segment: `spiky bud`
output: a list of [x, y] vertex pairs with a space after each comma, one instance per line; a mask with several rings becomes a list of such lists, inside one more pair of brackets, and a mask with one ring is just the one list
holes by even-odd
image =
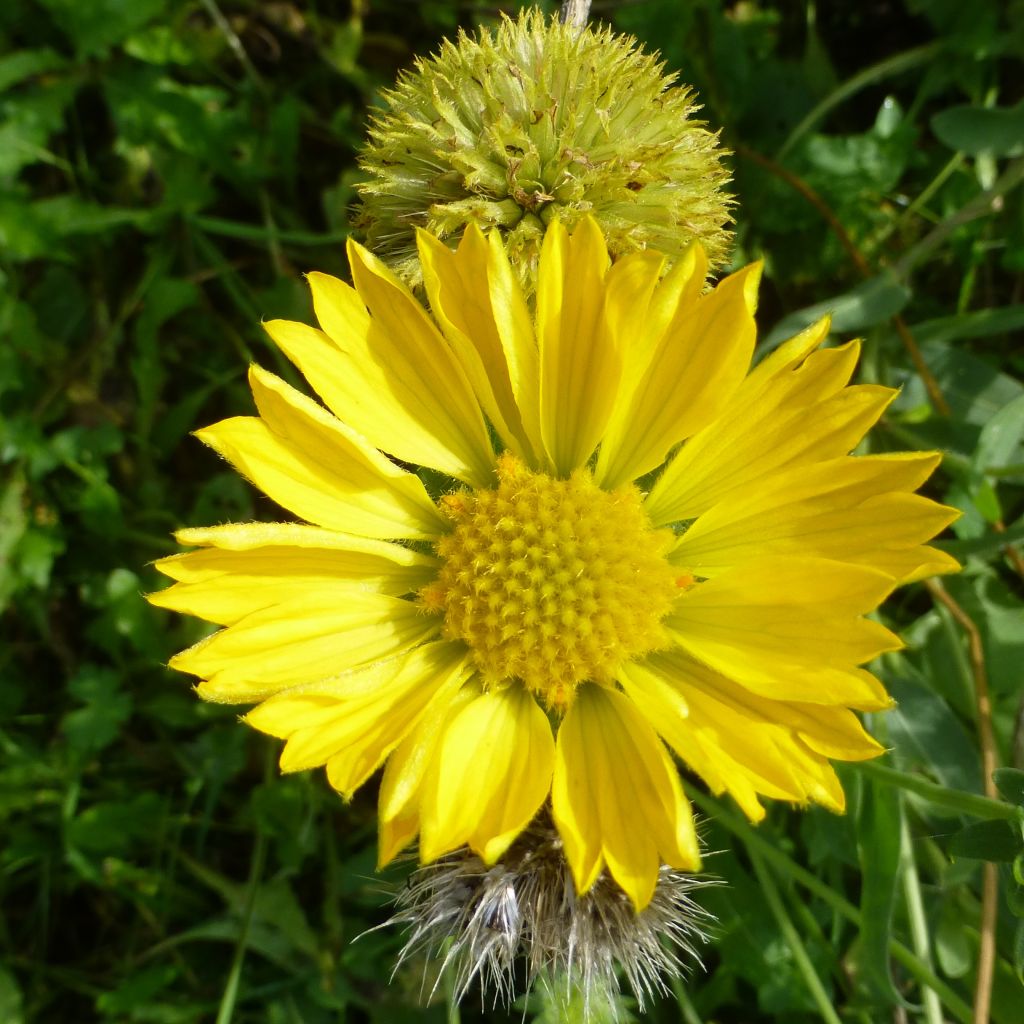
[[675, 85], [656, 58], [642, 50], [636, 40], [606, 28], [585, 27], [581, 32], [535, 10], [505, 19], [494, 32], [483, 27], [475, 37], [460, 32], [457, 43], [445, 42], [436, 56], [420, 61], [384, 97], [388, 109], [373, 121], [361, 163], [370, 178], [358, 187], [363, 202], [356, 220], [368, 246], [413, 284], [421, 279], [413, 230], [419, 226], [454, 245], [468, 224], [499, 228], [524, 283], [532, 282], [546, 224], [555, 216], [569, 227], [590, 212], [602, 226], [612, 258], [647, 246], [675, 259], [695, 238], [703, 244], [713, 270], [728, 254], [731, 198], [723, 190], [729, 178], [716, 135], [692, 115], [699, 109], [689, 88]]
[[618, 1018], [620, 974], [643, 1011], [645, 1001], [667, 991], [666, 979], [681, 977], [698, 957], [695, 947], [706, 941], [713, 918], [694, 901], [692, 893], [715, 882], [662, 866], [652, 902], [637, 914], [627, 896], [606, 873], [582, 896], [576, 892], [559, 836], [547, 813], [542, 813], [520, 836], [499, 862], [490, 868], [468, 850], [461, 850], [416, 870], [397, 898], [397, 911], [388, 923], [406, 928], [406, 941], [398, 966], [420, 953], [442, 958], [441, 971], [449, 971], [455, 998], [460, 1000], [474, 982], [497, 1003], [511, 1003], [516, 994], [517, 966], [522, 965], [528, 987], [538, 986], [541, 1002], [558, 1019], [598, 1024]]

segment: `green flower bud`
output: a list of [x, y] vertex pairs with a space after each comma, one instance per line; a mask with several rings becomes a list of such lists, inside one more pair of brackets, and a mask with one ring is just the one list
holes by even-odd
[[498, 228], [525, 283], [533, 280], [546, 223], [557, 216], [569, 229], [588, 212], [601, 224], [612, 257], [649, 247], [674, 259], [694, 240], [700, 240], [714, 269], [728, 254], [731, 197], [723, 191], [729, 177], [717, 136], [692, 115], [699, 109], [689, 88], [676, 86], [655, 57], [643, 51], [634, 38], [589, 25], [580, 31], [534, 10], [473, 36], [461, 33], [456, 44], [446, 41], [436, 56], [420, 61], [384, 96], [388, 108], [373, 121], [361, 163], [370, 178], [358, 187], [363, 201], [356, 222], [368, 246], [411, 283], [421, 280], [413, 230], [420, 226], [454, 246], [469, 223]]

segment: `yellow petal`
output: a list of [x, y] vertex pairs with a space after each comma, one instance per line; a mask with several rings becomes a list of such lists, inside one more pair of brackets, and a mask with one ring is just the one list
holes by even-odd
[[436, 576], [437, 560], [396, 544], [347, 535], [300, 524], [247, 523], [210, 528], [177, 531], [179, 543], [209, 546], [203, 549], [162, 559], [153, 564], [161, 572], [178, 581], [174, 586], [147, 596], [151, 604], [194, 615], [227, 626], [256, 610], [291, 600], [322, 584], [347, 583], [354, 587], [399, 596], [415, 592]]
[[280, 763], [283, 771], [296, 771], [327, 764], [329, 783], [347, 799], [368, 778], [417, 723], [429, 707], [439, 707], [453, 699], [466, 677], [465, 651], [460, 645], [440, 642], [421, 646], [402, 656], [361, 669], [317, 686], [298, 688], [271, 698], [247, 714], [246, 721], [256, 729], [287, 740]]
[[[704, 250], [694, 245], [665, 278], [659, 281], [665, 260], [660, 254], [649, 250], [630, 253], [613, 262], [606, 277], [603, 315], [610, 342], [623, 356], [622, 378], [616, 395], [614, 410], [624, 403], [640, 381], [660, 340], [671, 321], [674, 311], [666, 297], [668, 292], [677, 300], [696, 276], [699, 264], [702, 275], [706, 270], [706, 262], [700, 260]], [[611, 423], [616, 419], [613, 411]]]
[[[303, 524], [253, 522], [227, 524], [218, 526], [182, 528], [173, 533], [179, 545], [214, 549], [221, 552], [242, 552], [259, 551], [280, 547], [329, 552], [352, 557], [354, 568], [358, 559], [376, 559], [381, 563], [381, 574], [386, 574], [385, 562], [400, 567], [436, 567], [438, 563], [435, 558], [417, 552], [403, 545], [341, 533]], [[178, 571], [189, 559], [200, 556], [198, 551], [181, 554], [153, 563], [171, 578], [188, 581], [204, 578], [217, 570], [198, 562], [184, 575]], [[169, 572], [163, 567], [165, 563], [179, 568]]]
[[513, 394], [520, 413], [524, 431], [534, 452], [538, 457], [544, 448], [541, 438], [539, 384], [539, 352], [532, 318], [516, 273], [512, 267], [498, 231], [494, 229], [488, 237], [488, 278], [491, 304], [507, 365]]
[[326, 679], [367, 663], [399, 654], [439, 631], [438, 619], [424, 615], [414, 602], [366, 591], [355, 591], [350, 585], [324, 583], [289, 601], [257, 611], [172, 658], [170, 667], [204, 678], [197, 691], [205, 699], [233, 703], [256, 701], [290, 686]]
[[276, 502], [305, 519], [331, 529], [374, 538], [428, 538], [437, 536], [446, 526], [419, 480], [397, 467], [339, 421], [276, 378], [254, 367], [249, 377], [264, 418], [235, 417], [199, 431], [195, 435], [231, 462], [237, 469]]
[[[767, 388], [776, 387], [785, 380], [800, 376], [807, 376], [806, 370], [816, 358], [815, 352], [828, 337], [831, 327], [831, 315], [826, 315], [777, 347], [758, 362], [738, 390], [737, 397], [749, 402], [761, 396]], [[854, 347], [853, 359], [849, 369], [851, 374], [859, 352], [859, 344], [855, 342], [830, 351], [837, 352]], [[848, 373], [845, 378], [836, 384], [836, 388], [844, 386], [850, 378]]]
[[[616, 418], [621, 417], [620, 405], [628, 405], [632, 400], [636, 388], [648, 371], [655, 353], [681, 310], [691, 309], [703, 292], [708, 270], [707, 255], [700, 242], [694, 242], [657, 283], [646, 304], [642, 301], [609, 302], [608, 314], [622, 341], [626, 353], [622, 387], [616, 402]], [[649, 260], [655, 254], [647, 252]], [[651, 270], [651, 277], [658, 276]]]
[[714, 576], [729, 568], [760, 558], [794, 554], [818, 556], [872, 566], [901, 580], [934, 562], [932, 550], [920, 547], [956, 518], [958, 511], [904, 491], [920, 485], [939, 461], [937, 453], [902, 453], [896, 456], [848, 457], [814, 465], [780, 470], [770, 483], [743, 496], [721, 502], [699, 517], [680, 539], [670, 557], [673, 562], [703, 576]]
[[316, 313], [325, 330], [321, 332], [300, 323], [278, 320], [267, 322], [264, 326], [280, 349], [296, 364], [331, 410], [372, 445], [410, 463], [428, 466], [467, 480], [466, 459], [446, 440], [442, 423], [434, 433], [433, 407], [437, 403], [416, 390], [421, 384], [417, 375], [408, 373], [407, 356], [400, 359], [394, 349], [401, 349], [401, 339], [395, 341], [371, 320], [354, 289], [338, 279], [314, 272], [309, 277]]
[[[855, 716], [845, 708], [763, 699], [678, 650], [624, 668], [621, 678], [624, 688], [651, 723], [684, 760], [703, 776], [715, 792], [729, 791], [752, 821], [764, 817], [757, 794], [803, 803], [812, 800], [841, 811], [842, 795], [826, 757], [860, 760], [878, 756], [884, 749], [865, 732]], [[685, 718], [672, 711], [681, 704], [687, 708]]]
[[426, 779], [422, 808], [421, 860], [426, 863], [466, 843], [488, 864], [494, 863], [537, 812], [550, 791], [554, 746], [549, 720], [526, 689], [516, 682], [502, 690], [492, 690], [479, 696], [453, 719], [442, 736], [434, 764]]
[[441, 735], [455, 716], [480, 694], [479, 687], [467, 683], [451, 699], [445, 692], [443, 700], [433, 699], [416, 726], [389, 757], [382, 778], [378, 804], [379, 818], [378, 867], [383, 867], [411, 842], [420, 829], [420, 807], [423, 780], [435, 757]]
[[[509, 357], [532, 352], [531, 372], [536, 374], [536, 346], [524, 298], [516, 281], [504, 295], [500, 316], [507, 318], [513, 306], [510, 331], [502, 331], [492, 300], [491, 265], [495, 258], [491, 247], [477, 225], [470, 225], [463, 234], [457, 253], [428, 232], [419, 231], [417, 237], [424, 284], [433, 314], [465, 370], [483, 410], [506, 446], [530, 464], [536, 464], [534, 443], [523, 423], [509, 369]], [[502, 248], [500, 260], [508, 261]], [[512, 351], [506, 352], [506, 343], [511, 343]], [[500, 270], [496, 266], [494, 274], [500, 278]]]
[[652, 489], [645, 507], [656, 525], [694, 518], [717, 503], [744, 495], [782, 468], [835, 458], [851, 452], [897, 392], [872, 385], [843, 388], [856, 362], [859, 347], [855, 342], [837, 349], [812, 351], [826, 337], [829, 323], [825, 319], [774, 351], [742, 382], [720, 416], [692, 438], [672, 458]]
[[[356, 423], [348, 417], [357, 407], [353, 401], [359, 389], [354, 384], [353, 359], [324, 332], [300, 322], [284, 320], [270, 320], [262, 325], [270, 337], [299, 370], [332, 413], [344, 422]], [[364, 311], [364, 320], [368, 331], [369, 320]], [[340, 286], [342, 282], [328, 278]]]
[[[348, 252], [354, 283], [372, 318], [368, 331], [334, 339], [350, 354], [364, 386], [372, 387], [358, 412], [359, 421], [346, 417], [374, 442], [397, 458], [431, 467], [479, 487], [492, 482], [494, 456], [482, 412], [460, 363], [414, 295], [374, 255], [350, 240]], [[316, 307], [319, 279], [311, 277]]]
[[604, 278], [608, 270], [608, 253], [599, 226], [590, 216], [582, 219], [570, 237], [560, 222], [548, 226], [541, 253], [536, 294], [537, 314], [537, 335], [540, 359], [540, 417], [542, 440], [555, 472], [564, 477], [585, 463], [601, 439], [620, 381], [622, 356], [610, 339], [603, 317]]
[[882, 625], [859, 617], [878, 606], [896, 583], [891, 577], [872, 569], [821, 559], [796, 557], [764, 560], [733, 569], [687, 590], [676, 602], [666, 624], [679, 645], [698, 659], [757, 693], [770, 698], [843, 705], [868, 710], [889, 706], [891, 702], [873, 676], [854, 667], [886, 651], [900, 648], [900, 640]]
[[596, 880], [604, 863], [639, 911], [648, 904], [655, 890], [660, 862], [688, 870], [699, 870], [700, 857], [689, 804], [682, 793], [677, 771], [652, 727], [625, 695], [593, 684], [582, 686], [559, 728], [552, 788], [552, 808], [578, 892], [585, 892]]
[[678, 309], [651, 357], [647, 370], [632, 392], [628, 403], [619, 403], [602, 444], [597, 466], [597, 480], [607, 488], [614, 488], [660, 466], [673, 446], [711, 422], [725, 407], [747, 372], [756, 337], [754, 315], [761, 264], [754, 264], [723, 280], [713, 291]]
[[684, 700], [696, 690], [749, 720], [775, 724], [797, 733], [803, 740], [826, 756], [844, 760], [864, 760], [880, 755], [884, 750], [864, 729], [857, 716], [844, 707], [768, 699], [752, 693], [741, 685], [697, 661], [681, 650], [653, 655], [648, 663], [650, 669], [659, 673], [680, 690], [680, 699]]
[[652, 671], [649, 666], [634, 663], [623, 667], [619, 677], [625, 692], [650, 724], [688, 765], [702, 778], [716, 795], [729, 792], [751, 820], [760, 820], [765, 814], [758, 800], [758, 793], [779, 797], [785, 794], [767, 784], [744, 766], [737, 763], [733, 756], [744, 748], [732, 743], [723, 743], [706, 722], [699, 717], [691, 724], [689, 708], [679, 687], [670, 685], [662, 673]]
[[954, 573], [959, 572], [962, 568], [961, 564], [953, 557], [942, 551], [931, 547], [926, 546], [915, 550], [914, 554], [919, 563], [916, 569], [904, 568], [901, 578], [903, 583], [909, 583], [923, 580], [935, 575]]

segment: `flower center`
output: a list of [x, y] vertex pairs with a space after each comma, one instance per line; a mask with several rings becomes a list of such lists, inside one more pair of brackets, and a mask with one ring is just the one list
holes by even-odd
[[632, 485], [608, 492], [596, 486], [589, 472], [580, 469], [565, 481], [528, 470], [519, 459], [507, 454], [498, 459], [498, 488], [448, 495], [440, 504], [455, 526], [436, 546], [444, 564], [436, 581], [420, 592], [426, 608], [444, 613], [443, 635], [466, 642], [486, 685], [518, 678], [551, 708], [564, 708], [583, 681], [612, 682], [620, 664], [666, 644], [661, 622], [678, 591], [675, 572], [664, 557], [673, 540], [671, 531], [652, 529], [642, 508], [640, 494]]

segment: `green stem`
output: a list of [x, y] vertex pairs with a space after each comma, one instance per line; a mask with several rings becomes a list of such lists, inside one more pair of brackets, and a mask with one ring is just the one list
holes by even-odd
[[[931, 970], [932, 964], [928, 925], [925, 913], [917, 867], [902, 798], [900, 804], [901, 855], [902, 881], [912, 945], [916, 956]], [[943, 1024], [942, 1004], [934, 990], [924, 985], [922, 989], [923, 1008], [926, 1024]]]
[[255, 905], [263, 873], [266, 856], [266, 838], [261, 830], [257, 835], [252, 860], [241, 927], [226, 985], [221, 1000], [215, 1024], [230, 1024], [233, 1018]]
[[774, 880], [762, 859], [754, 849], [748, 846], [748, 854], [768, 905], [792, 953], [798, 968], [823, 1020], [828, 1024], [842, 1024], [827, 992], [811, 961], [806, 949], [796, 929], [786, 911]]
[[1000, 198], [1024, 182], [1024, 158], [1018, 158], [1009, 164], [991, 188], [978, 194], [957, 211], [946, 218], [921, 240], [907, 250], [889, 269], [898, 282], [907, 279], [916, 266], [928, 258], [934, 252], [942, 247], [950, 235], [961, 226], [973, 220], [989, 215]]
[[894, 228], [898, 229], [928, 203], [946, 181], [964, 162], [966, 155], [962, 152], [956, 152], [928, 185], [900, 215], [895, 221]]
[[884, 244], [891, 236], [899, 231], [916, 215], [922, 210], [948, 179], [965, 161], [965, 153], [956, 152], [933, 179], [901, 213], [898, 217], [891, 218], [888, 223], [871, 241], [869, 257], [877, 254]]
[[704, 1024], [686, 992], [682, 978], [673, 975], [670, 979], [670, 986], [680, 1010], [683, 1024]]
[[460, 1011], [455, 989], [455, 970], [453, 966], [449, 965], [444, 968], [444, 974], [442, 983], [446, 1002], [446, 1024], [460, 1024]]
[[[704, 793], [688, 782], [683, 782], [687, 795], [714, 820], [736, 836], [751, 850], [755, 850], [781, 873], [787, 875], [857, 927], [861, 928], [861, 915], [858, 909], [833, 890], [815, 875], [795, 862], [775, 846], [757, 834], [751, 826], [728, 811], [721, 802]], [[964, 1024], [973, 1024], [972, 1008], [962, 999], [907, 947], [894, 940], [890, 940], [889, 952], [919, 984], [932, 988], [942, 1001], [949, 1013]]]
[[810, 111], [792, 131], [776, 155], [776, 160], [781, 161], [799, 140], [833, 109], [864, 88], [872, 85], [879, 80], [931, 61], [942, 48], [939, 43], [930, 43], [897, 54], [868, 67], [849, 78]]
[[935, 805], [967, 815], [989, 820], [1017, 820], [1021, 812], [1014, 806], [979, 795], [949, 788], [929, 781], [920, 776], [907, 773], [873, 762], [858, 762], [853, 765], [858, 771], [880, 782], [891, 785], [915, 794]]
[[210, 234], [265, 244], [272, 241], [301, 246], [326, 246], [344, 243], [349, 236], [349, 232], [320, 233], [283, 230], [275, 228], [257, 226], [216, 217], [198, 215], [191, 218], [192, 223], [202, 230]]

